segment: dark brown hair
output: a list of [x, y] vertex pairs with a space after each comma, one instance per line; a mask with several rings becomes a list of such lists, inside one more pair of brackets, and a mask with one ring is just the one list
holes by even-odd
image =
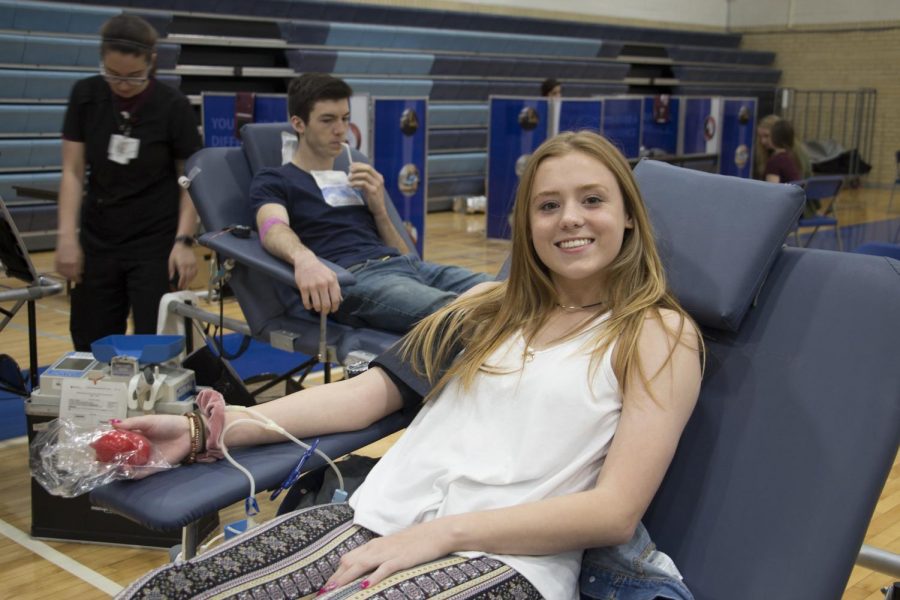
[[158, 35], [152, 25], [139, 16], [130, 14], [123, 14], [112, 17], [105, 22], [100, 31], [102, 38], [100, 50], [102, 56], [111, 51], [143, 57], [151, 64], [155, 51]]
[[350, 98], [353, 92], [351, 87], [343, 80], [324, 73], [305, 73], [290, 82], [288, 90], [288, 104], [289, 116], [297, 116], [306, 124], [309, 120], [309, 116], [316, 102], [323, 100], [341, 100]]

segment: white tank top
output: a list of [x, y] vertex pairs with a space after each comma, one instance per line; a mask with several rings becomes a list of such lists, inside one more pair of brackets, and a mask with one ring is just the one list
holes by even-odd
[[[620, 388], [611, 366], [612, 346], [607, 350], [593, 378], [588, 381], [590, 358], [588, 343], [608, 316], [604, 315], [579, 336], [543, 350], [529, 351], [521, 334], [514, 335], [487, 362], [496, 368], [478, 373], [469, 392], [463, 392], [457, 380], [450, 382], [440, 395], [424, 405], [403, 436], [387, 452], [349, 502], [355, 510], [355, 522], [379, 534], [388, 535], [414, 524], [444, 516], [511, 506], [593, 488], [618, 424], [622, 403]], [[582, 551], [543, 556], [493, 555], [525, 576], [544, 597], [551, 600], [576, 599]], [[470, 557], [481, 553], [459, 553]]]

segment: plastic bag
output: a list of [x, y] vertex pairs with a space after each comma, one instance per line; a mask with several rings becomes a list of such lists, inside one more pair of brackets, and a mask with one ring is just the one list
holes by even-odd
[[57, 419], [48, 423], [48, 427], [34, 438], [30, 447], [30, 465], [32, 476], [49, 494], [69, 498], [78, 496], [116, 480], [141, 478], [151, 474], [177, 466], [169, 464], [147, 438], [139, 434], [106, 426], [91, 430], [81, 429], [69, 420]]

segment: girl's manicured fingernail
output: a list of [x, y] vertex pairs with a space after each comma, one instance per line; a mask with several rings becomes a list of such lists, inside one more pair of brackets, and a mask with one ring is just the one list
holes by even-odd
[[115, 418], [109, 420], [109, 423], [114, 425], [123, 422], [119, 419]]
[[320, 589], [317, 595], [318, 596], [324, 595], [325, 594], [337, 588], [337, 583], [333, 582], [327, 584]]
[[368, 579], [364, 580], [360, 583], [360, 588], [363, 589], [367, 589], [370, 585], [370, 583]]

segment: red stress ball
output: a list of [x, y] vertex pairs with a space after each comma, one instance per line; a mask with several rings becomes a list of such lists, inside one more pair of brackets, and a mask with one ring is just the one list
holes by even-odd
[[89, 445], [95, 450], [96, 458], [101, 463], [113, 463], [123, 461], [126, 465], [139, 466], [146, 465], [150, 458], [151, 448], [151, 442], [144, 436], [134, 432], [123, 430], [113, 430], [103, 434]]

